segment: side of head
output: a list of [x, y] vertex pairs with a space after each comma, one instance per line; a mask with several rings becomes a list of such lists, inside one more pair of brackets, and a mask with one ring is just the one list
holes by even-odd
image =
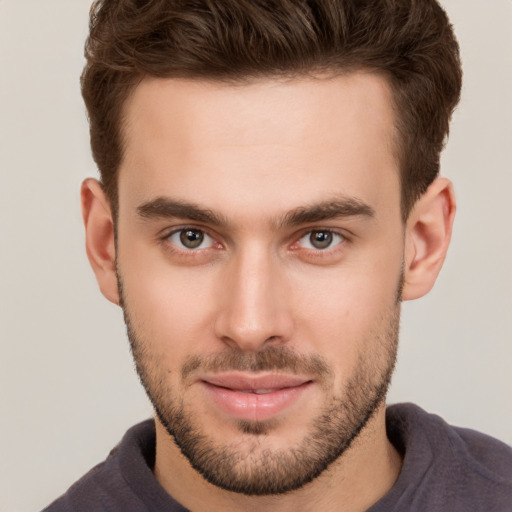
[[448, 132], [450, 117], [459, 99], [462, 75], [457, 43], [446, 15], [435, 0], [383, 0], [378, 2], [347, 0], [305, 0], [294, 2], [254, 2], [247, 0], [229, 0], [188, 2], [165, 0], [123, 0], [116, 2], [97, 0], [91, 8], [90, 36], [86, 44], [87, 63], [81, 78], [83, 95], [89, 115], [92, 151], [101, 174], [101, 180], [115, 216], [117, 208], [117, 173], [123, 157], [123, 104], [144, 77], [187, 78], [237, 83], [260, 77], [288, 77], [343, 74], [355, 70], [365, 69], [384, 75], [391, 85], [396, 115], [395, 151], [401, 174], [401, 208], [404, 221], [415, 203], [439, 173], [439, 157]]

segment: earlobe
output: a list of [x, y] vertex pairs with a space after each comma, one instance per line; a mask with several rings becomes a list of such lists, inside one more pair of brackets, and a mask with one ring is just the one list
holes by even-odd
[[81, 195], [82, 213], [86, 236], [86, 249], [89, 261], [94, 272], [101, 291], [108, 300], [119, 305], [119, 297], [117, 284], [114, 227], [113, 218], [109, 202], [100, 184], [97, 180], [90, 178], [82, 182]]
[[447, 178], [437, 178], [420, 198], [415, 205], [409, 216], [406, 226], [404, 277], [403, 300], [412, 300], [426, 295], [432, 288], [441, 269], [449, 246], [455, 212], [455, 198], [452, 184]]

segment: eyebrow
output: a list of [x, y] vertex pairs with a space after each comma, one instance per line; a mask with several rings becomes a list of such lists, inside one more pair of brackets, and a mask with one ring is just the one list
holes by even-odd
[[324, 201], [307, 206], [299, 207], [287, 213], [279, 223], [282, 226], [293, 226], [324, 221], [331, 219], [354, 217], [360, 217], [373, 218], [375, 215], [375, 210], [359, 198], [342, 196], [334, 199]]
[[[325, 221], [331, 219], [353, 217], [359, 217], [374, 218], [375, 210], [358, 198], [342, 196], [310, 205], [301, 206], [286, 213], [283, 217], [273, 224], [279, 227], [290, 227], [305, 224]], [[138, 215], [144, 219], [162, 219], [179, 218], [211, 225], [217, 227], [228, 226], [230, 223], [227, 218], [211, 210], [192, 203], [164, 197], [158, 197], [137, 207]]]
[[228, 220], [213, 211], [188, 202], [184, 202], [179, 200], [161, 197], [155, 199], [144, 203], [137, 208], [138, 215], [145, 219], [181, 218], [216, 226], [223, 226], [228, 224]]

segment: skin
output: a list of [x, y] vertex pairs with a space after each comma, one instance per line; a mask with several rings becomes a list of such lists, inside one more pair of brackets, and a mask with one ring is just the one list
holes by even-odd
[[[397, 287], [403, 271], [402, 299], [410, 301], [430, 291], [442, 265], [450, 239], [455, 203], [451, 183], [439, 177], [418, 201], [405, 224], [401, 221], [399, 173], [393, 150], [394, 115], [389, 87], [383, 78], [366, 72], [330, 78], [282, 80], [264, 79], [241, 85], [171, 79], [144, 79], [126, 103], [125, 152], [119, 175], [119, 210], [116, 247], [111, 208], [96, 180], [85, 180], [81, 191], [87, 238], [87, 252], [103, 294], [114, 303], [120, 304], [116, 268], [123, 281], [124, 295], [132, 326], [143, 340], [149, 356], [144, 360], [163, 385], [183, 400], [199, 428], [219, 447], [235, 442], [246, 458], [265, 450], [289, 450], [300, 443], [332, 396], [342, 396], [346, 385], [369, 357], [377, 373], [389, 362], [381, 335], [398, 312]], [[380, 499], [397, 480], [402, 460], [385, 435], [385, 408], [382, 402], [350, 448], [319, 477], [296, 491], [276, 496], [248, 496], [223, 490], [205, 481], [183, 456], [158, 418], [155, 475], [166, 491], [191, 510], [341, 510], [364, 510]], [[327, 383], [315, 382], [291, 406], [280, 412], [262, 437], [240, 432], [239, 423], [212, 404], [197, 379], [180, 380], [180, 371], [191, 356], [203, 356], [235, 350], [245, 354], [254, 354], [269, 347], [285, 347], [305, 356], [316, 355], [328, 361], [332, 376]], [[335, 200], [366, 205], [370, 212], [289, 223], [290, 212]], [[221, 225], [187, 216], [143, 215], [144, 207], [159, 198], [191, 203], [218, 215]], [[188, 226], [203, 230], [210, 238], [198, 250], [184, 249], [175, 231]], [[330, 230], [336, 234], [332, 245], [322, 251], [309, 246], [309, 233], [313, 230]]]

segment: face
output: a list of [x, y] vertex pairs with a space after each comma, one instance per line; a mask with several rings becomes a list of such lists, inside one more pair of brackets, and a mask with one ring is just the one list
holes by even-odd
[[398, 166], [393, 155], [393, 115], [390, 90], [382, 77], [359, 73], [330, 79], [262, 80], [240, 86], [180, 80], [145, 80], [126, 104], [125, 155], [119, 174], [119, 214], [117, 228], [117, 270], [126, 322], [139, 375], [162, 423], [193, 467], [214, 485], [248, 494], [270, 494], [296, 489], [317, 476], [344, 452], [383, 402], [396, 356], [404, 230], [400, 217], [400, 192]]

